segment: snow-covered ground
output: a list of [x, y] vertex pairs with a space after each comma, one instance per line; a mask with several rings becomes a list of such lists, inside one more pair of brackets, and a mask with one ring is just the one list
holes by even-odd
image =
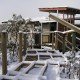
[[[19, 80], [78, 80], [78, 78], [75, 72], [75, 76], [73, 73], [74, 72], [73, 70], [74, 68], [72, 63], [71, 67], [68, 59], [67, 61], [67, 57], [70, 56], [71, 56], [71, 52], [70, 51], [65, 53], [66, 54], [62, 54], [61, 52], [54, 50], [52, 50], [48, 49], [50, 50], [44, 49], [32, 49], [34, 50], [29, 50], [32, 51], [31, 54], [28, 49], [26, 56], [25, 54], [25, 56], [23, 60], [24, 60], [23, 62], [19, 63], [17, 57], [18, 56], [14, 56], [14, 58], [11, 62], [11, 58], [9, 53], [7, 54], [8, 58], [8, 63], [7, 67], [8, 65], [8, 70], [7, 75], [0, 75], [0, 79], [1, 80], [4, 78], [5, 79], [16, 80], [20, 79]], [[29, 55], [31, 56], [34, 55], [38, 55], [38, 60], [34, 61], [25, 61], [28, 54]], [[20, 70], [21, 71], [16, 71], [16, 67], [17, 68], [22, 64], [24, 63], [25, 64], [29, 64], [27, 63], [31, 64], [27, 67], [27, 66], [22, 68], [22, 66]], [[2, 63], [1, 58], [2, 60], [1, 54], [0, 57], [0, 74], [2, 73]], [[80, 51], [77, 51], [75, 57], [78, 58], [79, 58]], [[40, 55], [42, 55], [44, 58], [44, 61], [41, 57], [40, 59]], [[44, 57], [44, 56], [49, 56], [49, 59], [48, 57]], [[79, 61], [74, 60], [77, 62]], [[75, 63], [74, 65], [76, 65]], [[33, 52], [35, 53], [32, 53]], [[72, 68], [69, 68], [70, 67]], [[70, 76], [70, 79], [69, 78]]]

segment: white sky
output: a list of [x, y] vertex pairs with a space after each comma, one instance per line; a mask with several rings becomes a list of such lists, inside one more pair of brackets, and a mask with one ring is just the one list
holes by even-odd
[[45, 7], [50, 7], [61, 6], [65, 6], [77, 8], [80, 8], [80, 0], [0, 0], [0, 22], [10, 19], [13, 13], [20, 14], [26, 19], [28, 17], [32, 17], [30, 18], [34, 17], [45, 16], [48, 14], [46, 13], [39, 12], [38, 8]]

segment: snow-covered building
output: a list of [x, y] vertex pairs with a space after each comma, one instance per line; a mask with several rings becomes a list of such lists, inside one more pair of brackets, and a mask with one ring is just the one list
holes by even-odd
[[[32, 19], [32, 21], [35, 21], [33, 22], [38, 21], [40, 22], [40, 26], [41, 32], [39, 33], [41, 33], [39, 37], [42, 39], [38, 39], [37, 37], [38, 41], [40, 40], [40, 44], [43, 45], [45, 45], [47, 43], [52, 43], [52, 34], [48, 32], [53, 31], [57, 30], [56, 29], [56, 21], [54, 20], [52, 20], [48, 18], [44, 17], [42, 17], [38, 18], [40, 17]], [[46, 34], [46, 32], [47, 32], [47, 33]], [[36, 40], [35, 39], [35, 41], [36, 41]]]

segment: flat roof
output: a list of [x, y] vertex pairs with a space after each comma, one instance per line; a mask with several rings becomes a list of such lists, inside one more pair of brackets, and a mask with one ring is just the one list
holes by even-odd
[[57, 9], [58, 11], [58, 12], [62, 14], [62, 13], [67, 14], [80, 14], [80, 9], [78, 9], [70, 7], [54, 7], [52, 8], [39, 8], [39, 11], [46, 12], [57, 13]]

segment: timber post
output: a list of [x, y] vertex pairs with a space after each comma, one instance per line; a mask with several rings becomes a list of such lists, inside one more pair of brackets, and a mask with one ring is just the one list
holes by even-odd
[[57, 51], [58, 47], [58, 34], [59, 33], [55, 32], [55, 48]]
[[[74, 31], [72, 34], [72, 50], [73, 54], [76, 49], [76, 33]], [[75, 57], [75, 54], [74, 55]]]
[[24, 32], [24, 46], [23, 44], [24, 53], [26, 53], [27, 46], [26, 43], [26, 32]]
[[66, 36], [67, 35], [63, 34], [63, 40], [62, 49], [63, 55], [65, 52], [65, 48], [66, 48], [65, 44], [65, 40]]
[[52, 51], [54, 48], [54, 33], [52, 33]]
[[19, 62], [22, 62], [22, 31], [19, 31], [19, 53], [18, 51], [19, 58]]
[[7, 71], [7, 32], [6, 31], [2, 31], [1, 37], [2, 43], [1, 44], [2, 56], [2, 74], [5, 75], [6, 75]]
[[79, 80], [80, 80], [80, 61], [79, 63], [79, 71], [78, 69]]

